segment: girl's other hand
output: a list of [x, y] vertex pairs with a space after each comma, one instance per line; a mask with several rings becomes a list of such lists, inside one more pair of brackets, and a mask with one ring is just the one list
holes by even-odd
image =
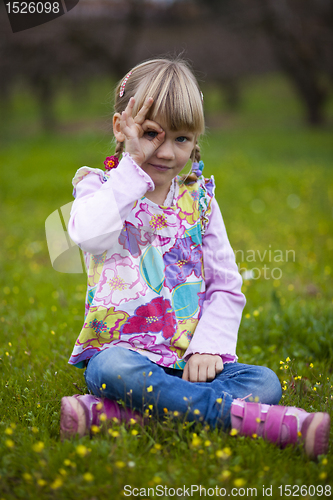
[[207, 354], [197, 354], [192, 355], [187, 362], [184, 369], [182, 379], [192, 382], [204, 382], [213, 380], [223, 369], [223, 362], [221, 356], [217, 355]]
[[125, 151], [129, 153], [135, 162], [140, 166], [152, 156], [157, 148], [164, 142], [165, 132], [159, 124], [151, 120], [146, 119], [146, 116], [153, 102], [153, 98], [147, 98], [144, 104], [135, 117], [133, 117], [133, 109], [135, 104], [135, 100], [132, 96], [126, 108], [119, 117], [119, 128], [125, 139]]

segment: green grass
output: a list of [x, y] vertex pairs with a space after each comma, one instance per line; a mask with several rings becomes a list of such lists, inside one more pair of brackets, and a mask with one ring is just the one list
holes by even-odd
[[[58, 132], [51, 135], [40, 133], [34, 102], [27, 93], [17, 92], [8, 124], [1, 129], [1, 168], [0, 191], [1, 216], [0, 317], [1, 338], [0, 351], [0, 499], [28, 498], [49, 499], [121, 499], [124, 486], [152, 488], [160, 484], [168, 488], [198, 485], [208, 488], [244, 488], [245, 498], [252, 496], [246, 488], [257, 488], [257, 497], [262, 498], [263, 486], [272, 488], [272, 498], [281, 498], [279, 485], [315, 485], [317, 494], [309, 490], [307, 498], [327, 497], [319, 488], [333, 486], [332, 449], [316, 463], [309, 461], [300, 448], [279, 449], [261, 439], [235, 438], [219, 431], [188, 425], [171, 418], [163, 422], [127, 429], [122, 425], [114, 425], [113, 433], [63, 442], [59, 441], [59, 414], [61, 397], [85, 390], [83, 372], [66, 365], [82, 322], [86, 278], [83, 274], [61, 274], [52, 269], [48, 255], [44, 229], [45, 220], [54, 210], [71, 200], [71, 178], [81, 165], [100, 166], [110, 150], [110, 138], [106, 131], [89, 125], [106, 121], [108, 82], [103, 82], [89, 90], [82, 101], [72, 102], [69, 93], [63, 93], [55, 105], [62, 123]], [[220, 123], [221, 128], [210, 128], [202, 143], [206, 176], [214, 174], [217, 186], [216, 194], [240, 268], [255, 269], [255, 279], [244, 280], [247, 302], [239, 334], [238, 353], [241, 362], [267, 365], [278, 374], [283, 385], [284, 403], [303, 407], [310, 411], [323, 410], [333, 414], [332, 388], [333, 344], [332, 282], [333, 216], [332, 126], [312, 131], [303, 126], [301, 110], [286, 82], [277, 75], [250, 81], [244, 88], [242, 109], [234, 115], [223, 111], [223, 104], [215, 89], [205, 89], [205, 101], [209, 111], [208, 124]], [[172, 490], [167, 493], [159, 498], [172, 498]], [[332, 104], [327, 113], [332, 121]], [[148, 492], [142, 492], [141, 498], [148, 498]]]

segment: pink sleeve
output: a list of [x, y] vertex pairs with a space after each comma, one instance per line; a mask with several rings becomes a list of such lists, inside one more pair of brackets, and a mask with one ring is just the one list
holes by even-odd
[[120, 233], [125, 219], [133, 207], [134, 203], [149, 191], [155, 188], [153, 181], [132, 159], [129, 155], [125, 153], [117, 168], [111, 171], [108, 181], [103, 180], [103, 171], [96, 169], [89, 169], [85, 167], [79, 170], [73, 182], [78, 178], [79, 182], [75, 185], [76, 196], [72, 208], [68, 228], [70, 238], [84, 250], [95, 255], [99, 255], [112, 247]]
[[213, 198], [210, 219], [203, 240], [203, 255], [206, 289], [206, 294], [201, 317], [189, 346], [184, 356], [185, 362], [193, 353], [220, 354], [225, 362], [237, 360], [236, 351], [237, 337], [243, 309], [245, 305], [245, 298], [241, 291], [242, 279], [238, 271], [233, 250], [230, 245], [218, 203]]

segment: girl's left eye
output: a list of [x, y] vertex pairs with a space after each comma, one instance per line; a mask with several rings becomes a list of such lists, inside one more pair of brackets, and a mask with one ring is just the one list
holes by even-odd
[[188, 140], [187, 137], [183, 136], [178, 136], [180, 137], [177, 137], [176, 141], [182, 143], [186, 142]]
[[150, 140], [154, 139], [158, 134], [157, 132], [153, 131], [147, 131], [146, 134], [147, 138]]

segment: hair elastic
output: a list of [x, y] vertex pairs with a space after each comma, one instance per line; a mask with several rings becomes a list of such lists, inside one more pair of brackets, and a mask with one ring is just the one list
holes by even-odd
[[110, 170], [117, 167], [119, 163], [119, 159], [115, 156], [109, 156], [109, 158], [108, 156], [104, 162], [105, 168], [105, 169], [109, 171]]
[[119, 97], [123, 97], [123, 96], [125, 92], [125, 86], [128, 80], [132, 73], [132, 71], [130, 71], [125, 77], [122, 83], [120, 88]]

